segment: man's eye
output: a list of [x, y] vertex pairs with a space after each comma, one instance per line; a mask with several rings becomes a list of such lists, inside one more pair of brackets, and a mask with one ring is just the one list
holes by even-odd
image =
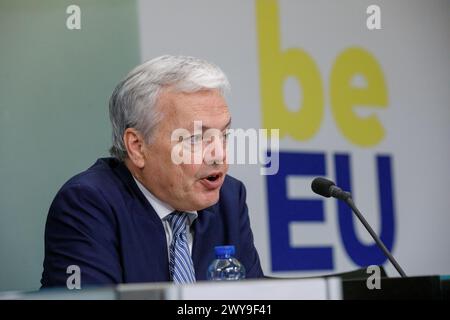
[[197, 144], [201, 142], [202, 142], [202, 140], [203, 136], [200, 134], [196, 134], [198, 135], [193, 135], [189, 138], [189, 142], [192, 144]]

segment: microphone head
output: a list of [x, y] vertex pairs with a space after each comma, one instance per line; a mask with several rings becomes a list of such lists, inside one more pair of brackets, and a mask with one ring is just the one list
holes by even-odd
[[330, 180], [326, 179], [322, 177], [317, 177], [312, 181], [311, 186], [312, 191], [320, 195], [328, 198], [332, 195], [331, 192], [330, 188], [336, 184]]

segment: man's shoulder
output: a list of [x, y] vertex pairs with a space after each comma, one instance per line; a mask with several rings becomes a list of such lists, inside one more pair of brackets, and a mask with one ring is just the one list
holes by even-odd
[[72, 188], [83, 189], [88, 189], [96, 191], [106, 191], [112, 188], [117, 187], [118, 183], [118, 178], [117, 171], [120, 163], [117, 159], [111, 158], [99, 158], [93, 165], [86, 170], [82, 172], [77, 174], [69, 179], [61, 188], [59, 192], [63, 192], [68, 189], [74, 189]]
[[222, 187], [229, 188], [239, 189], [243, 187], [244, 187], [244, 183], [238, 179], [228, 174], [225, 177], [224, 182]]
[[237, 198], [239, 199], [244, 198], [245, 200], [246, 195], [246, 191], [244, 183], [236, 178], [229, 175], [226, 175], [224, 182], [221, 189], [221, 199]]

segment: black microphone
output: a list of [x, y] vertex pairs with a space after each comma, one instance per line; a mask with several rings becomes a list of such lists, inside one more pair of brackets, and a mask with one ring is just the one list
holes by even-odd
[[344, 191], [338, 187], [331, 181], [327, 179], [320, 177], [314, 179], [311, 185], [312, 190], [317, 194], [321, 195], [328, 198], [332, 197], [346, 201], [347, 199], [351, 197], [350, 193]]
[[312, 182], [311, 187], [313, 192], [320, 195], [328, 198], [333, 197], [345, 201], [349, 206], [364, 226], [380, 248], [390, 261], [402, 277], [406, 277], [405, 273], [381, 240], [368, 223], [360, 212], [355, 205], [349, 192], [344, 191], [335, 185], [335, 183], [329, 180], [322, 177], [316, 177]]

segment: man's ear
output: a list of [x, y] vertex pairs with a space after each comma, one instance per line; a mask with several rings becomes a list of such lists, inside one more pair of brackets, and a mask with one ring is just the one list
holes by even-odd
[[132, 128], [127, 128], [124, 133], [123, 138], [124, 143], [128, 154], [128, 157], [133, 164], [141, 170], [144, 166], [145, 162], [144, 147], [145, 142], [142, 136], [136, 129]]

